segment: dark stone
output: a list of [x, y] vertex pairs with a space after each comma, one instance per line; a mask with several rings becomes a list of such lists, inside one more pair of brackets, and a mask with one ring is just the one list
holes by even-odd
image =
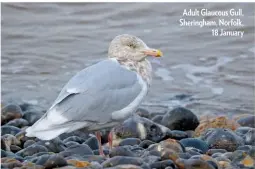
[[24, 143], [23, 148], [27, 148], [29, 146], [34, 145], [32, 144], [37, 143], [33, 140], [28, 140]]
[[9, 126], [5, 125], [6, 126], [1, 126], [1, 135], [9, 134], [14, 135], [15, 135], [21, 131], [22, 130], [18, 128], [13, 126]]
[[215, 161], [209, 160], [207, 161], [205, 161], [215, 169], [220, 169], [218, 165]]
[[236, 121], [242, 126], [243, 126], [255, 128], [255, 115], [250, 115], [252, 116], [249, 116], [241, 118], [238, 120]]
[[1, 158], [6, 157], [7, 157], [7, 155], [6, 151], [5, 151], [1, 149]]
[[58, 155], [51, 155], [48, 159], [43, 165], [44, 167], [45, 165], [45, 169], [50, 169], [60, 167], [66, 166], [68, 165], [67, 162], [62, 156]]
[[222, 155], [222, 156], [227, 158], [232, 161], [233, 159], [233, 152], [227, 152], [223, 154]]
[[236, 149], [238, 150], [242, 150], [246, 152], [249, 152], [252, 148], [252, 146], [250, 145], [243, 145], [245, 146], [240, 146]]
[[20, 128], [24, 127], [29, 125], [27, 121], [27, 120], [20, 118], [21, 119], [16, 119], [9, 121], [6, 125], [12, 126]]
[[186, 132], [178, 130], [173, 130], [169, 132], [169, 138], [177, 140], [182, 140], [180, 139], [188, 138], [188, 134]]
[[65, 143], [66, 147], [70, 147], [74, 145], [78, 145], [80, 144], [74, 141], [70, 141]]
[[76, 143], [83, 144], [81, 143], [85, 142], [85, 140], [77, 136], [71, 136], [63, 140], [64, 143], [71, 141], [78, 142]]
[[10, 148], [10, 150], [14, 153], [15, 153], [19, 151], [23, 149], [21, 148], [20, 147], [15, 145], [11, 145]]
[[41, 145], [46, 147], [50, 152], [58, 153], [65, 150], [66, 147], [64, 143], [57, 137], [51, 140], [45, 141], [47, 140], [41, 140], [35, 143], [38, 145]]
[[180, 140], [180, 143], [185, 147], [193, 147], [198, 149], [202, 151], [203, 155], [204, 154], [208, 151], [209, 147], [207, 143], [205, 141], [195, 138], [187, 138]]
[[215, 160], [220, 161], [225, 161], [230, 163], [231, 161], [227, 158], [223, 156], [218, 156], [220, 157], [216, 157]]
[[180, 153], [178, 154], [180, 158], [184, 159], [188, 159], [192, 157], [191, 156], [189, 153], [185, 152], [186, 153]]
[[216, 153], [224, 153], [228, 152], [224, 149], [209, 149], [206, 154], [210, 156]]
[[99, 149], [99, 145], [98, 141], [96, 137], [91, 137], [85, 141], [84, 144], [87, 144], [92, 150], [96, 150]]
[[29, 124], [29, 126], [33, 125], [36, 121], [40, 119], [44, 114], [45, 113], [39, 112], [25, 112], [22, 118], [26, 120], [27, 120], [27, 121]]
[[115, 156], [115, 157], [108, 159], [101, 164], [104, 168], [108, 167], [112, 167], [123, 164], [131, 164], [135, 165], [140, 166], [144, 163], [142, 159], [137, 157], [133, 157], [119, 156]]
[[81, 130], [77, 130], [69, 133], [64, 133], [59, 136], [60, 139], [63, 140], [69, 137], [76, 136], [84, 140], [87, 140], [89, 138], [89, 134], [83, 131], [82, 132], [82, 128]]
[[135, 155], [131, 150], [126, 147], [122, 146], [124, 147], [115, 147], [110, 151], [109, 156], [111, 158], [115, 156], [127, 156], [134, 157]]
[[250, 128], [246, 134], [244, 134], [243, 139], [244, 137], [245, 144], [250, 145], [251, 145], [255, 146], [255, 140], [254, 142], [255, 138], [255, 128], [251, 128], [251, 130]]
[[148, 140], [144, 140], [138, 145], [141, 147], [145, 149], [149, 147], [150, 145], [155, 144], [155, 142]]
[[167, 127], [172, 130], [179, 130], [183, 131], [190, 130], [195, 130], [199, 123], [197, 116], [194, 113], [187, 109], [182, 107], [179, 107], [167, 112], [163, 117], [161, 124]]
[[145, 163], [149, 164], [149, 165], [159, 161], [162, 159], [158, 156], [148, 155], [146, 155], [146, 156], [142, 158]]
[[151, 120], [155, 122], [155, 123], [159, 123], [160, 124], [163, 118], [163, 115], [157, 115], [155, 116], [151, 119]]
[[36, 153], [41, 152], [48, 152], [48, 149], [46, 147], [39, 145], [32, 145], [28, 147], [17, 152], [16, 155], [18, 155], [22, 157], [29, 156], [30, 156]]
[[250, 127], [239, 127], [235, 130], [236, 134], [240, 134], [238, 135], [242, 136], [247, 133], [250, 129], [254, 129]]
[[138, 138], [142, 140], [146, 140], [144, 139], [150, 140], [156, 142], [162, 141], [164, 137], [165, 139], [166, 133], [169, 129], [146, 118], [141, 117], [136, 115], [134, 115], [126, 120], [121, 124], [113, 128], [113, 132], [112, 132], [115, 137], [113, 138], [123, 138], [121, 139], [128, 138]]
[[150, 112], [147, 110], [143, 108], [138, 108], [136, 112], [136, 114], [142, 117], [149, 119], [150, 117]]
[[76, 155], [72, 154], [74, 155], [65, 158], [66, 160], [71, 159], [76, 159], [81, 161], [96, 162], [97, 162], [101, 164], [102, 162], [106, 160], [106, 157], [99, 155], [85, 155], [81, 157], [79, 155], [75, 154]]
[[31, 156], [34, 157], [29, 160], [29, 161], [38, 165], [44, 165], [48, 159], [49, 159], [51, 155], [47, 153], [45, 154], [40, 154], [39, 156], [37, 155], [33, 156], [35, 155]]
[[201, 137], [209, 146], [209, 148], [220, 149], [224, 149], [228, 151], [234, 151], [240, 146], [244, 145], [244, 140], [239, 136], [231, 130], [227, 129], [217, 128], [213, 128], [215, 129], [210, 129], [204, 132]]
[[172, 160], [166, 160], [162, 161], [156, 162], [150, 165], [151, 168], [161, 169], [165, 169], [166, 167], [170, 167], [175, 168], [175, 165]]
[[1, 109], [1, 123], [2, 125], [14, 119], [21, 118], [22, 116], [22, 111], [20, 107], [18, 105], [14, 104], [10, 104], [5, 106]]
[[139, 145], [141, 142], [141, 140], [137, 138], [125, 138], [127, 139], [123, 139], [119, 144], [119, 146], [129, 145], [133, 146], [134, 145]]
[[211, 158], [212, 157], [213, 158], [221, 157], [223, 154], [219, 152], [217, 153], [212, 154]]
[[89, 146], [85, 144], [82, 144], [78, 145], [74, 145], [65, 149], [66, 150], [59, 153], [59, 154], [65, 157], [70, 156], [73, 154], [80, 155], [80, 156], [89, 155], [93, 155], [93, 152]]

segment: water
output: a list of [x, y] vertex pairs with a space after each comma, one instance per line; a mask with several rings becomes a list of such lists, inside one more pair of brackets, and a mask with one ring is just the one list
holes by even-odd
[[[213, 3], [209, 4], [167, 3], [66, 3], [59, 4], [53, 3], [2, 3], [2, 54], [2, 100], [24, 101], [42, 106], [46, 109], [49, 108], [63, 86], [76, 72], [106, 57], [108, 45], [112, 38], [119, 34], [127, 33], [137, 35], [146, 42], [148, 46], [161, 49], [165, 56], [158, 62], [153, 61], [154, 75], [151, 89], [142, 106], [149, 107], [153, 112], [163, 108], [170, 108], [180, 105], [188, 107], [199, 114], [211, 112], [222, 113], [254, 113], [254, 84], [255, 80], [254, 55], [255, 50], [254, 43], [254, 5], [248, 4]], [[245, 30], [244, 38], [236, 37], [212, 37], [210, 27], [179, 27], [179, 21], [185, 8], [199, 9], [204, 8], [211, 10], [227, 10], [233, 8], [239, 8], [243, 9], [244, 16], [240, 18], [245, 26], [236, 30]], [[205, 19], [213, 20], [217, 18], [212, 16]]]

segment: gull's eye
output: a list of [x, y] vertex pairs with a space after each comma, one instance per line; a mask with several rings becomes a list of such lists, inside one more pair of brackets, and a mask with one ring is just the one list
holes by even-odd
[[137, 47], [133, 44], [129, 44], [127, 45], [131, 48], [135, 48]]

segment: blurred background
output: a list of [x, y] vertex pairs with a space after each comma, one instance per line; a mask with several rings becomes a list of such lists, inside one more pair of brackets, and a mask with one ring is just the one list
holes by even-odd
[[[1, 57], [2, 77], [2, 100], [6, 101], [25, 102], [41, 106], [45, 109], [49, 108], [66, 82], [78, 71], [107, 57], [107, 51], [110, 41], [117, 35], [126, 33], [136, 35], [145, 41], [148, 46], [161, 49], [165, 56], [157, 62], [153, 61], [153, 82], [149, 94], [141, 107], [146, 107], [155, 112], [166, 108], [170, 108], [181, 105], [189, 108], [198, 114], [215, 112], [221, 114], [254, 113], [255, 62], [254, 29], [254, 5], [248, 4], [234, 4], [212, 3], [208, 4], [168, 3], [63, 3], [59, 4], [49, 3], [2, 3], [1, 7], [2, 35]], [[183, 9], [196, 9], [201, 9], [216, 10], [243, 9], [244, 17], [235, 17], [241, 19], [245, 27], [233, 27], [229, 29], [241, 30], [245, 32], [243, 38], [237, 37], [213, 37], [211, 33], [212, 27], [180, 27], [179, 19], [184, 18], [188, 20], [201, 20], [201, 17], [182, 17]], [[217, 17], [205, 17], [206, 20], [217, 20]]]

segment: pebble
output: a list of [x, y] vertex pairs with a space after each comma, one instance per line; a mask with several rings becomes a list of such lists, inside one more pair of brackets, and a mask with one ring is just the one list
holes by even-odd
[[185, 147], [193, 147], [198, 149], [201, 150], [204, 155], [207, 151], [208, 151], [209, 147], [207, 143], [204, 141], [200, 139], [194, 138], [186, 138], [181, 140], [180, 139], [180, 143]]
[[243, 117], [237, 120], [238, 123], [242, 126], [255, 128], [255, 115], [251, 115], [249, 116]]
[[113, 134], [113, 140], [121, 138], [121, 139], [128, 138], [138, 138], [142, 140], [150, 140], [154, 142], [158, 142], [164, 139], [168, 130], [169, 132], [169, 129], [148, 119], [135, 115], [129, 118], [119, 125], [113, 128], [112, 132]]
[[4, 150], [10, 151], [10, 146], [13, 145], [20, 145], [21, 143], [15, 136], [8, 134], [4, 134], [6, 135], [1, 136], [1, 148]]
[[27, 111], [29, 112], [25, 112], [22, 117], [24, 119], [29, 123], [29, 126], [33, 125], [36, 121], [40, 119], [40, 118], [45, 114], [41, 112], [37, 112], [31, 111], [33, 112]]
[[125, 138], [127, 139], [123, 139], [119, 144], [119, 146], [129, 145], [133, 146], [134, 145], [139, 145], [141, 142], [141, 140], [137, 138]]
[[228, 151], [224, 149], [209, 149], [206, 153], [206, 154], [211, 156], [212, 155], [216, 153], [225, 153]]
[[96, 150], [99, 149], [99, 143], [96, 137], [91, 137], [89, 138], [83, 143], [89, 146], [92, 150]]
[[28, 137], [26, 136], [26, 132], [25, 131], [21, 131], [14, 136], [20, 141], [22, 145], [27, 141], [29, 140], [33, 140], [36, 138]]
[[119, 165], [112, 167], [108, 167], [105, 169], [144, 169], [139, 166], [130, 164], [122, 164], [124, 165]]
[[32, 156], [34, 154], [41, 152], [48, 152], [48, 150], [45, 146], [39, 145], [30, 145], [32, 146], [28, 146], [28, 147], [21, 150], [16, 153], [16, 155], [18, 155], [22, 157], [28, 156]]
[[15, 119], [8, 122], [6, 125], [12, 126], [20, 128], [22, 128], [29, 125], [28, 121], [24, 119], [20, 118], [19, 119]]
[[11, 144], [10, 149], [13, 153], [19, 152], [18, 151], [22, 150], [22, 148], [16, 145], [12, 145]]
[[93, 151], [92, 150], [88, 145], [84, 144], [80, 144], [78, 145], [74, 145], [65, 149], [66, 150], [59, 153], [59, 154], [65, 157], [67, 156], [71, 156], [72, 154], [81, 155], [79, 156], [89, 155], [93, 155]]
[[150, 119], [150, 112], [147, 110], [143, 108], [138, 108], [136, 112], [136, 114], [140, 116], [140, 117], [144, 117], [145, 118]]
[[16, 119], [21, 118], [23, 113], [21, 109], [18, 105], [14, 104], [9, 104], [5, 106], [1, 109], [1, 124], [4, 124], [14, 119]]
[[71, 141], [78, 142], [76, 143], [83, 144], [81, 143], [85, 142], [85, 140], [77, 136], [71, 136], [66, 138], [62, 141], [65, 143]]
[[131, 157], [119, 156], [115, 156], [113, 157], [108, 159], [101, 164], [104, 168], [108, 167], [112, 167], [123, 164], [130, 164], [140, 166], [144, 163], [142, 159], [137, 157]]
[[149, 147], [150, 145], [155, 144], [155, 142], [148, 140], [144, 140], [138, 145], [141, 147], [145, 149]]
[[174, 109], [167, 112], [163, 117], [161, 124], [167, 127], [172, 130], [179, 130], [183, 131], [190, 130], [195, 130], [199, 123], [197, 116], [194, 113], [187, 109], [182, 107], [178, 107]]
[[36, 145], [40, 145], [44, 146], [51, 152], [58, 153], [64, 151], [66, 147], [62, 140], [61, 141], [58, 137], [56, 138], [55, 138], [51, 140], [47, 141], [48, 140], [38, 140], [40, 141], [36, 142]]
[[74, 145], [78, 145], [80, 144], [74, 141], [69, 141], [65, 143], [66, 147], [70, 147]]
[[37, 143], [33, 140], [28, 140], [24, 143], [23, 148], [27, 148], [29, 146], [34, 145], [32, 144]]
[[234, 151], [240, 146], [244, 145], [244, 140], [239, 136], [231, 130], [227, 129], [219, 128], [213, 128], [215, 129], [208, 130], [205, 132], [201, 138], [209, 145], [209, 148], [226, 149], [224, 150], [230, 151]]
[[1, 136], [7, 134], [15, 135], [21, 131], [22, 130], [18, 128], [13, 126], [3, 125], [5, 126], [1, 126]]
[[229, 118], [225, 116], [212, 117], [204, 116], [206, 117], [201, 117], [200, 123], [198, 127], [196, 128], [195, 132], [195, 136], [199, 136], [207, 130], [211, 128], [224, 128], [232, 130], [236, 130], [240, 126], [237, 122], [232, 119]]
[[92, 164], [86, 161], [81, 161], [73, 159], [69, 159], [71, 160], [67, 160], [67, 163], [73, 165], [75, 167], [80, 168], [92, 166], [90, 165]]
[[62, 156], [58, 155], [51, 155], [49, 158], [43, 165], [45, 168], [46, 169], [50, 169], [58, 167], [62, 167], [68, 165], [67, 162]]
[[175, 165], [172, 160], [164, 160], [162, 161], [156, 162], [150, 165], [151, 168], [160, 169], [165, 169], [166, 167], [170, 167], [175, 168]]
[[109, 156], [109, 157], [120, 156], [126, 156], [133, 157], [136, 155], [127, 147], [122, 146], [120, 147], [115, 147], [110, 151]]
[[244, 137], [245, 144], [250, 145], [251, 145], [255, 146], [255, 140], [254, 142], [255, 138], [255, 128], [252, 128], [248, 130], [246, 134], [244, 134], [243, 139]]
[[162, 119], [163, 119], [163, 115], [157, 115], [155, 116], [151, 119], [151, 120], [155, 122], [156, 123], [161, 123]]
[[169, 133], [169, 138], [177, 140], [182, 140], [180, 139], [188, 138], [189, 137], [187, 133], [183, 131], [177, 130], [171, 130]]
[[182, 159], [178, 159], [175, 164], [180, 168], [178, 169], [215, 169], [211, 164], [203, 160], [197, 159], [187, 159], [189, 160]]

